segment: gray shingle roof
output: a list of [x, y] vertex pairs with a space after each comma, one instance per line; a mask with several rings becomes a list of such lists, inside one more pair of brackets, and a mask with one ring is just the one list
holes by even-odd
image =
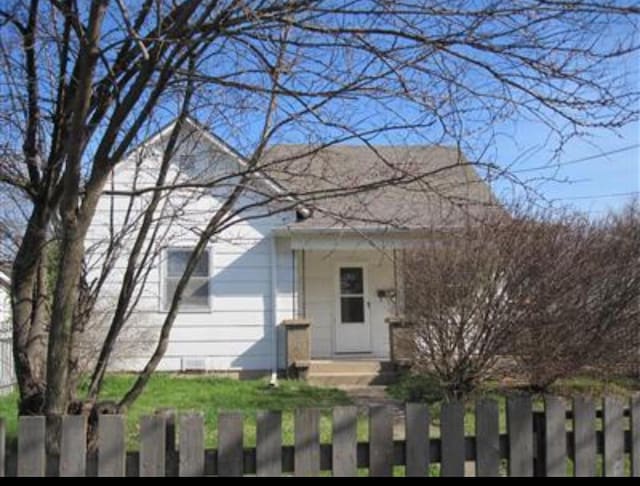
[[488, 186], [457, 150], [439, 146], [364, 146], [336, 145], [315, 151], [310, 145], [276, 145], [268, 150], [264, 160], [274, 162], [266, 172], [280, 185], [293, 193], [307, 193], [311, 191], [317, 195], [317, 200], [307, 202], [312, 209], [312, 216], [292, 225], [290, 229], [339, 229], [343, 228], [398, 229], [446, 228], [460, 225], [466, 216], [482, 216], [497, 210], [496, 200]]

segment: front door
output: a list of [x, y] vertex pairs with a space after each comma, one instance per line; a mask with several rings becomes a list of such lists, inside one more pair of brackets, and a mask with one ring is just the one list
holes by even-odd
[[371, 333], [368, 315], [367, 289], [365, 268], [361, 266], [350, 265], [338, 267], [338, 299], [337, 306], [336, 341], [335, 349], [337, 353], [362, 353], [371, 351]]

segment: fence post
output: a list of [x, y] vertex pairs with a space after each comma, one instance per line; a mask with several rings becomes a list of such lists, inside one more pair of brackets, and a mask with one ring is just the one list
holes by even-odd
[[180, 442], [179, 449], [179, 475], [186, 477], [203, 476], [205, 472], [204, 429], [204, 420], [202, 414], [193, 414], [189, 415], [182, 415], [180, 419], [180, 434], [179, 438]]
[[500, 463], [499, 411], [498, 403], [494, 400], [484, 399], [476, 403], [476, 476], [481, 477], [494, 477], [499, 475]]
[[405, 435], [406, 476], [421, 477], [428, 475], [430, 458], [429, 429], [429, 412], [427, 406], [423, 404], [408, 403], [406, 406]]
[[267, 476], [272, 477], [281, 475], [282, 471], [282, 412], [266, 411], [257, 412], [256, 449], [256, 472], [257, 476]]
[[126, 459], [125, 426], [124, 417], [119, 415], [100, 415], [98, 425], [98, 477], [121, 477], [125, 476], [126, 470]]
[[334, 477], [355, 476], [357, 472], [357, 407], [353, 406], [342, 406], [333, 408], [332, 427], [332, 470]]
[[70, 415], [62, 417], [62, 425], [60, 455], [59, 472], [60, 476], [65, 477], [83, 477], [86, 473], [86, 418], [82, 415]]
[[464, 405], [458, 400], [442, 404], [441, 417], [441, 475], [444, 477], [463, 477], [465, 470], [465, 450], [464, 427]]
[[295, 437], [294, 456], [294, 468], [295, 476], [315, 476], [319, 474], [320, 470], [320, 451], [319, 418], [320, 414], [318, 409], [296, 409], [295, 414], [294, 433]]
[[243, 443], [243, 416], [239, 413], [220, 413], [218, 420], [218, 458], [217, 463], [219, 476], [242, 476], [244, 472]]
[[385, 477], [392, 476], [393, 470], [393, 416], [390, 408], [386, 406], [375, 406], [370, 408], [369, 433], [369, 476], [380, 476]]
[[514, 396], [507, 399], [507, 423], [509, 450], [509, 476], [516, 476], [529, 477], [533, 475], [533, 416], [531, 406], [531, 398], [527, 396]]
[[46, 458], [45, 447], [45, 416], [23, 416], [19, 417], [18, 432], [18, 440], [17, 475], [20, 477], [43, 477], [45, 474]]
[[591, 400], [581, 397], [575, 397], [573, 403], [573, 420], [574, 442], [574, 475], [577, 477], [594, 477], [596, 470], [595, 466], [596, 460], [596, 443], [595, 420], [596, 416], [595, 405]]
[[562, 400], [556, 397], [545, 397], [545, 403], [544, 422], [545, 426], [544, 435], [545, 439], [543, 447], [538, 447], [538, 452], [544, 454], [545, 475], [551, 477], [561, 477], [566, 476], [567, 468], [567, 454], [566, 431], [565, 423], [566, 421], [566, 413], [565, 406]]
[[624, 475], [624, 440], [623, 417], [623, 408], [621, 403], [614, 397], [604, 397], [603, 418], [604, 446], [603, 460], [604, 475], [608, 477], [619, 477]]
[[166, 472], [166, 447], [165, 443], [166, 437], [165, 421], [163, 416], [147, 416], [141, 418], [140, 427], [140, 453], [139, 462], [140, 476], [147, 477], [158, 477], [165, 476]]

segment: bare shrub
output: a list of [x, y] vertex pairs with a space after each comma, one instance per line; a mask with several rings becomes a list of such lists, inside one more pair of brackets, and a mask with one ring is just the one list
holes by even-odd
[[435, 235], [420, 247], [407, 252], [404, 265], [406, 313], [414, 333], [414, 368], [435, 373], [450, 395], [457, 396], [467, 393], [494, 373], [500, 363], [509, 365], [508, 372], [525, 378], [531, 388], [544, 389], [559, 378], [573, 375], [588, 369], [604, 372], [620, 372], [636, 361], [639, 342], [638, 321], [640, 286], [640, 232], [637, 204], [633, 204], [622, 215], [613, 215], [603, 221], [591, 222], [574, 214], [552, 217], [547, 211], [525, 216], [519, 210], [514, 218], [470, 223], [453, 234]]
[[[540, 249], [541, 259], [547, 258], [547, 267], [533, 287], [529, 305], [535, 307], [531, 318], [520, 323], [513, 355], [532, 388], [543, 390], [558, 379], [585, 372], [603, 375], [614, 374], [625, 374], [637, 369], [640, 340], [640, 223], [637, 203], [632, 203], [620, 214], [612, 214], [599, 222], [572, 221], [561, 239], [553, 245]], [[545, 249], [552, 249], [547, 255]]]

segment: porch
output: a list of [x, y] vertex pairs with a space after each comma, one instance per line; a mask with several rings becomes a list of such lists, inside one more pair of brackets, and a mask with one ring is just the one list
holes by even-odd
[[396, 376], [397, 367], [393, 362], [391, 321], [402, 313], [401, 251], [411, 235], [391, 236], [387, 234], [367, 238], [357, 235], [339, 236], [321, 235], [296, 235], [291, 240], [295, 292], [294, 318], [283, 322], [286, 339], [286, 364], [288, 372], [319, 385], [388, 385]]
[[310, 321], [310, 358], [319, 360], [362, 359], [389, 360], [389, 334], [385, 318], [398, 314], [399, 279], [396, 250], [389, 251], [368, 249], [358, 250], [303, 250], [295, 251], [298, 274], [299, 318]]

